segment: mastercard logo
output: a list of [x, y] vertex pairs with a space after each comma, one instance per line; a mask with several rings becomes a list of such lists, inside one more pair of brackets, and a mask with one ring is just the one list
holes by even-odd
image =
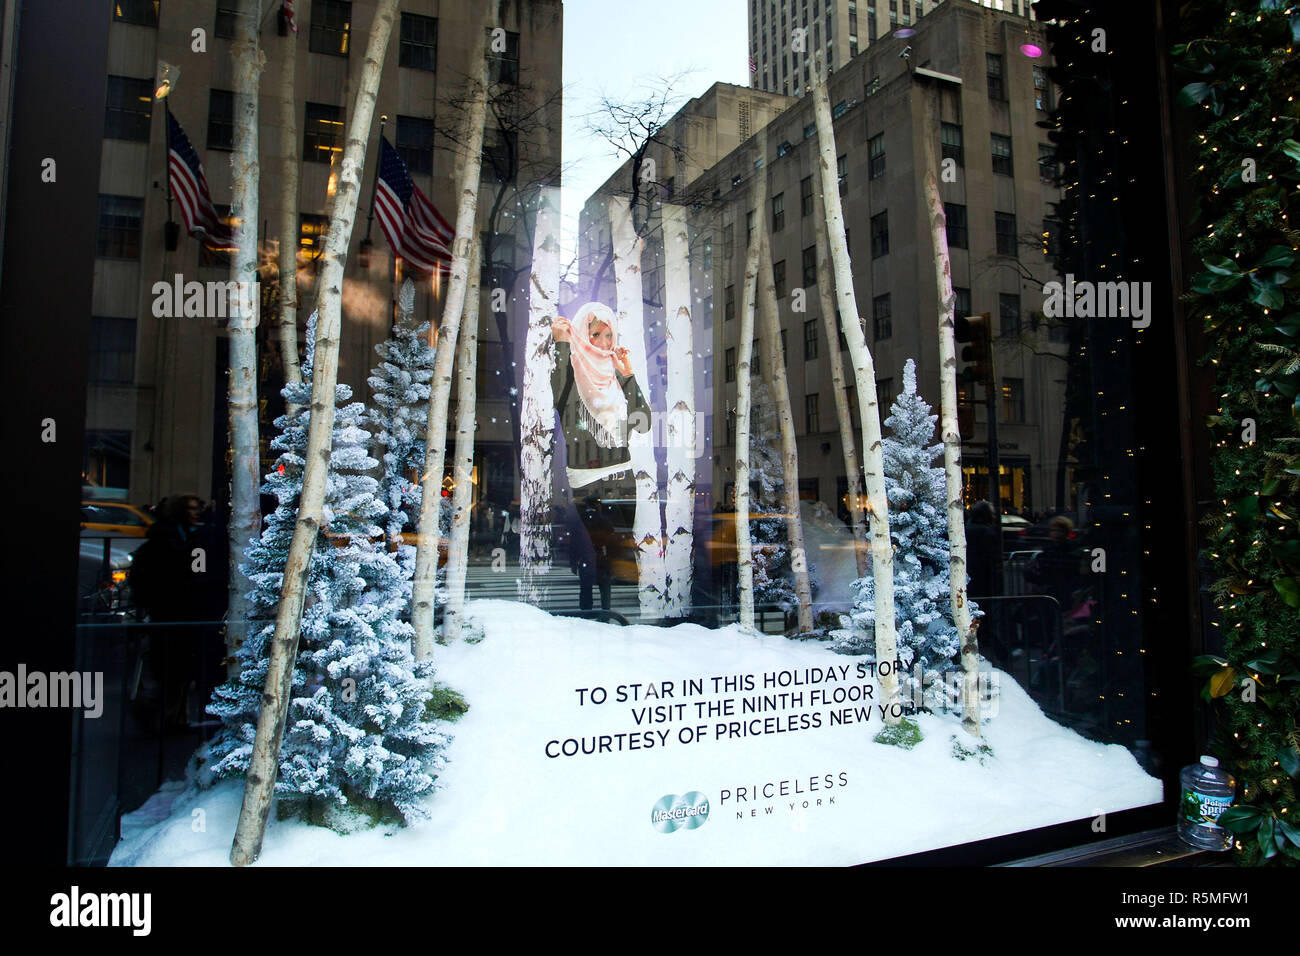
[[652, 809], [651, 823], [659, 832], [670, 833], [680, 829], [696, 829], [706, 822], [710, 809], [708, 798], [699, 792], [693, 791], [682, 795], [668, 794], [655, 803]]

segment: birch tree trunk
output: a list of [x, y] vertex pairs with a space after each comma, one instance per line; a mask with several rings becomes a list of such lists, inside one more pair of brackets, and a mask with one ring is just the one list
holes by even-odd
[[[460, 639], [464, 616], [465, 581], [468, 562], [469, 533], [476, 412], [476, 383], [479, 317], [479, 282], [471, 282], [467, 291], [465, 312], [456, 355], [457, 385], [456, 442], [455, 447], [451, 534], [446, 579], [448, 595], [444, 616], [444, 642], [450, 645]], [[474, 277], [480, 273], [481, 243], [476, 240], [472, 245], [469, 274]]]
[[[866, 343], [855, 295], [838, 184], [836, 149], [829, 99], [824, 78], [818, 75], [812, 91], [818, 142], [820, 175], [828, 238], [838, 300], [857, 385], [863, 441], [864, 473], [870, 519], [872, 570], [875, 592], [875, 641], [877, 662], [894, 663], [897, 659], [893, 579], [893, 559], [883, 467], [883, 448], [873, 359]], [[892, 666], [889, 673], [879, 676], [885, 722], [889, 726], [898, 725], [902, 713], [898, 678]]]
[[298, 294], [296, 276], [299, 243], [298, 204], [299, 164], [297, 148], [295, 82], [297, 35], [290, 29], [284, 38], [279, 83], [281, 166], [279, 244], [279, 279], [280, 339], [286, 382], [301, 383], [297, 333]]
[[[637, 554], [639, 612], [642, 620], [656, 620], [663, 615], [665, 589], [664, 541], [658, 486], [658, 468], [654, 446], [653, 429], [642, 432], [628, 427], [628, 443], [637, 496], [633, 525]], [[653, 408], [644, 331], [644, 311], [641, 263], [644, 240], [636, 234], [627, 198], [614, 197], [610, 201], [618, 322], [618, 344], [627, 348], [637, 383], [649, 406]]]
[[924, 174], [924, 191], [930, 223], [937, 292], [941, 401], [940, 427], [943, 439], [950, 567], [949, 571], [952, 614], [960, 641], [962, 728], [973, 737], [980, 738], [980, 701], [978, 687], [978, 641], [972, 625], [967, 597], [967, 557], [961, 472], [961, 437], [958, 426], [954, 316], [955, 297], [951, 276], [951, 263], [946, 233], [946, 218], [936, 176], [934, 141], [939, 129], [932, 99], [927, 91], [926, 123], [922, 132], [925, 165]]
[[550, 326], [557, 314], [559, 286], [559, 229], [558, 190], [544, 188], [539, 194], [529, 286], [529, 322], [526, 338], [521, 409], [520, 564], [519, 599], [540, 606], [545, 596], [545, 580], [550, 571], [553, 503], [553, 453], [555, 410], [550, 378], [555, 366], [555, 348]]
[[231, 864], [241, 866], [254, 862], [260, 854], [272, 800], [301, 624], [308, 570], [321, 525], [333, 431], [341, 322], [341, 297], [344, 267], [353, 229], [366, 151], [381, 71], [399, 0], [378, 0], [364, 59], [356, 101], [351, 120], [317, 288], [316, 306], [318, 313], [310, 414], [302, 491], [292, 540], [286, 562], [263, 696], [241, 809], [230, 855]]
[[413, 586], [412, 624], [414, 628], [413, 651], [418, 661], [430, 658], [434, 645], [434, 604], [439, 545], [439, 517], [447, 425], [447, 409], [460, 319], [464, 306], [469, 278], [468, 267], [472, 246], [478, 241], [476, 219], [486, 107], [487, 63], [485, 55], [468, 105], [459, 200], [457, 212], [450, 282], [438, 335], [426, 430], [425, 471], [421, 479], [422, 497], [417, 529], [418, 537]]
[[231, 309], [228, 324], [229, 346], [228, 406], [231, 472], [228, 575], [229, 597], [226, 637], [227, 671], [233, 678], [240, 670], [235, 655], [246, 636], [251, 586], [241, 569], [248, 543], [260, 533], [260, 444], [258, 424], [256, 324], [260, 304], [257, 300], [258, 231], [259, 213], [258, 113], [261, 61], [258, 38], [259, 0], [243, 0], [236, 18], [236, 36], [232, 44], [235, 97], [234, 150], [232, 154], [232, 218], [236, 223], [236, 248], [231, 266], [230, 279], [254, 290], [252, 295], [238, 294], [239, 306]]
[[684, 206], [665, 204], [662, 208], [662, 225], [665, 248], [665, 304], [667, 331], [667, 438], [666, 459], [668, 483], [664, 525], [666, 533], [665, 562], [666, 586], [665, 613], [669, 618], [683, 617], [691, 606], [695, 509], [696, 463], [700, 449], [696, 448], [695, 369], [693, 341], [688, 231]]
[[750, 497], [751, 367], [760, 258], [761, 236], [764, 232], [767, 195], [766, 152], [760, 147], [760, 171], [753, 176], [755, 205], [753, 231], [748, 240], [738, 347], [735, 446], [735, 521], [737, 556], [739, 615], [742, 629], [754, 631], [754, 607], [752, 541], [750, 529]]
[[763, 349], [769, 356], [767, 376], [772, 388], [781, 438], [783, 479], [782, 483], [788, 542], [798, 610], [798, 633], [809, 633], [813, 626], [812, 601], [798, 490], [798, 455], [785, 366], [782, 360], [777, 298], [775, 290], [769, 238], [765, 230], [760, 239], [759, 257], [759, 294]]
[[837, 327], [835, 320], [836, 312], [830, 258], [826, 234], [826, 219], [820, 190], [814, 189], [814, 223], [818, 274], [818, 290], [827, 344], [827, 357], [830, 365], [837, 420], [840, 433], [848, 488], [848, 506], [853, 534], [858, 576], [864, 576], [868, 569], [868, 546], [861, 475], [852, 425]]

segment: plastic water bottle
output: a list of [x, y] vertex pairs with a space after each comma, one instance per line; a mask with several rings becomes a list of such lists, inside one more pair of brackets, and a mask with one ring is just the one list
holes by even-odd
[[1200, 763], [1184, 767], [1180, 773], [1181, 795], [1177, 826], [1179, 836], [1187, 843], [1201, 849], [1218, 851], [1231, 849], [1234, 834], [1218, 825], [1217, 820], [1222, 812], [1233, 805], [1236, 782], [1232, 775], [1219, 768], [1219, 761], [1211, 756], [1201, 756]]

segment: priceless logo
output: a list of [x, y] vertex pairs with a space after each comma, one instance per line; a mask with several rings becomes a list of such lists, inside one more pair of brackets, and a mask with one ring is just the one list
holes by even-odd
[[706, 822], [710, 809], [709, 800], [701, 793], [693, 791], [682, 795], [668, 794], [655, 803], [652, 809], [651, 823], [659, 832], [670, 833], [680, 829], [696, 829]]

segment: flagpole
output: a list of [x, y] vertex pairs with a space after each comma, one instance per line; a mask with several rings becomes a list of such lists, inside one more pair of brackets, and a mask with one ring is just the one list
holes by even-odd
[[[375, 165], [375, 172], [372, 187], [372, 196], [367, 218], [367, 226], [365, 235], [363, 239], [363, 246], [368, 249], [372, 245], [370, 237], [375, 205], [375, 200], [382, 162], [377, 158]], [[380, 143], [379, 148], [379, 153], [382, 157], [383, 137], [384, 127], [387, 121], [387, 114], [381, 114], [381, 120], [379, 132]]]
[[166, 128], [164, 139], [164, 174], [166, 185], [167, 219], [165, 226], [165, 251], [174, 251], [178, 248], [179, 228], [173, 220], [173, 196], [171, 184], [170, 158], [171, 146], [171, 127], [172, 121], [168, 97], [163, 97]]

